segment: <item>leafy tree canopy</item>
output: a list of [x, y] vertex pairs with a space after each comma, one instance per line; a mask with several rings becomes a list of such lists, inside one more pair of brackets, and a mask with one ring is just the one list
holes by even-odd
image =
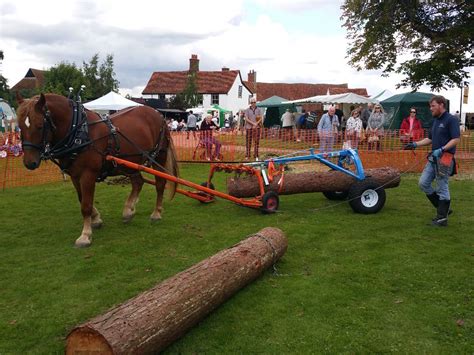
[[50, 68], [45, 74], [45, 81], [44, 90], [50, 92], [65, 95], [69, 92], [69, 87], [73, 87], [75, 92], [79, 89], [81, 85], [85, 85], [86, 89], [82, 96], [83, 99], [94, 99], [104, 95], [111, 91], [117, 92], [119, 83], [115, 77], [113, 55], [108, 54], [103, 62], [99, 66], [99, 54], [97, 53], [91, 58], [89, 62], [84, 62], [81, 69], [74, 63], [62, 62], [57, 65]]
[[470, 0], [444, 1], [422, 0], [346, 0], [342, 6], [342, 17], [349, 42], [348, 55], [350, 64], [359, 70], [366, 69], [380, 69], [386, 77], [391, 72], [401, 73], [405, 77], [397, 87], [410, 87], [415, 90], [424, 84], [430, 85], [433, 90], [440, 90], [449, 87], [462, 86], [469, 75], [465, 68], [474, 66], [474, 2]]

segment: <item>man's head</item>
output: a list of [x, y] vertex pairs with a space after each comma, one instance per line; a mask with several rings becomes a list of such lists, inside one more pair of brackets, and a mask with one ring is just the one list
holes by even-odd
[[430, 109], [434, 117], [438, 117], [442, 115], [446, 110], [446, 100], [443, 96], [439, 95], [434, 95], [430, 100]]
[[192, 116], [193, 112], [192, 109], [191, 111], [190, 109], [189, 114], [191, 114]]
[[369, 110], [373, 110], [373, 105], [374, 107], [373, 103], [368, 103], [368, 106], [367, 106]]
[[213, 114], [207, 114], [205, 118], [207, 122], [210, 122], [211, 121], [213, 116], [211, 115]]
[[335, 110], [336, 110], [334, 106], [331, 106], [330, 108], [329, 106], [328, 113], [331, 117], [332, 116], [335, 114]]
[[251, 106], [255, 106], [256, 104], [256, 98], [252, 97], [251, 97], [249, 101]]

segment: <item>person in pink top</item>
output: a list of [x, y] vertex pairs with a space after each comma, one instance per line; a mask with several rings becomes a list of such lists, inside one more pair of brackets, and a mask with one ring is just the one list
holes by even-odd
[[417, 114], [416, 108], [413, 107], [410, 109], [410, 113], [409, 117], [405, 118], [402, 122], [400, 129], [400, 136], [401, 142], [405, 144], [410, 143], [414, 141], [417, 141], [423, 137], [423, 130], [421, 121], [416, 117], [416, 112]]

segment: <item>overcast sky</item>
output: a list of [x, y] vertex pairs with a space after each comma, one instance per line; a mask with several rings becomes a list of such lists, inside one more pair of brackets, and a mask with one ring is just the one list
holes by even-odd
[[[340, 24], [340, 0], [234, 0], [230, 1], [204, 0], [197, 1], [183, 0], [164, 1], [136, 0], [123, 2], [115, 0], [0, 0], [0, 47], [4, 52], [5, 58], [0, 69], [11, 87], [22, 78], [29, 68], [46, 69], [62, 61], [73, 62], [81, 67], [83, 61], [88, 62], [95, 53], [99, 53], [101, 62], [107, 54], [114, 54], [116, 78], [120, 81], [120, 93], [140, 96], [153, 71], [187, 70], [191, 53], [200, 56], [200, 70], [219, 70], [224, 66], [240, 70], [245, 81], [250, 69], [257, 70], [257, 81], [272, 82], [347, 83], [351, 87], [365, 87], [371, 96], [385, 89], [396, 92], [395, 85], [401, 78], [395, 75], [383, 79], [378, 71], [356, 71], [347, 64], [345, 31]], [[459, 109], [460, 89], [443, 92], [451, 101], [452, 110]], [[463, 111], [474, 111], [474, 91], [467, 105], [463, 106]]]

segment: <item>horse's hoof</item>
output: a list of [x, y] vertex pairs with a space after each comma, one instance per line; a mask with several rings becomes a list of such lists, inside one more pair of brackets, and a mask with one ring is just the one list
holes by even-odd
[[161, 216], [153, 216], [151, 217], [150, 218], [150, 222], [153, 223], [159, 222], [162, 219]]
[[135, 215], [131, 215], [127, 216], [123, 216], [122, 219], [123, 223], [127, 224], [131, 222], [134, 216]]
[[88, 240], [79, 238], [75, 243], [75, 248], [86, 248], [90, 246], [91, 244], [91, 240]]
[[92, 228], [95, 229], [100, 229], [103, 225], [103, 221], [101, 220], [97, 222], [93, 222], [91, 225]]

